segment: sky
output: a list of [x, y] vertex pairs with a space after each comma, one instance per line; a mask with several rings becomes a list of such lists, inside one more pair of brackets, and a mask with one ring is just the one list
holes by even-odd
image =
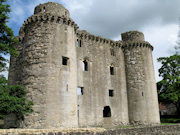
[[[121, 40], [121, 33], [134, 30], [140, 31], [144, 33], [145, 39], [147, 41], [154, 47], [153, 53], [153, 57], [155, 72], [156, 81], [160, 81], [161, 79], [158, 75], [158, 70], [161, 66], [161, 64], [157, 62], [157, 58], [162, 57], [167, 57], [175, 53], [174, 47], [178, 39], [179, 22], [180, 12], [180, 0], [9, 0], [8, 3], [10, 6], [12, 12], [9, 14], [10, 18], [7, 25], [13, 29], [15, 35], [17, 36], [20, 28], [26, 19], [32, 15], [33, 15], [35, 6], [45, 3], [49, 1], [54, 2], [61, 4], [70, 11], [70, 16], [78, 25], [80, 30], [85, 30], [90, 33], [99, 36], [117, 41], [117, 40]], [[7, 76], [7, 73], [4, 74]]]

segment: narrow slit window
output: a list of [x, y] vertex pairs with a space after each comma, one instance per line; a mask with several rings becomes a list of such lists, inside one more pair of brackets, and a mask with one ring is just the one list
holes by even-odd
[[83, 71], [88, 71], [88, 62], [89, 61], [85, 60], [83, 62]]
[[81, 40], [79, 40], [79, 47], [81, 47]]
[[109, 90], [109, 96], [112, 97], [114, 96], [114, 91], [113, 90]]
[[79, 118], [79, 109], [77, 113], [78, 115]]
[[112, 66], [110, 66], [110, 75], [114, 75], [114, 67]]
[[84, 93], [84, 88], [82, 87], [78, 87], [77, 90], [77, 95], [83, 95]]
[[64, 57], [62, 57], [62, 65], [68, 65], [68, 59], [70, 58]]
[[68, 91], [68, 83], [66, 86], [66, 91]]

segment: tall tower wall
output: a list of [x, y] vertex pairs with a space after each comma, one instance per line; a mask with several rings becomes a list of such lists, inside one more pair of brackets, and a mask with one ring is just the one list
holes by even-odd
[[[77, 95], [76, 97], [77, 79], [76, 48], [75, 46], [76, 36], [75, 32], [76, 26], [73, 21], [69, 17], [66, 9], [62, 5], [54, 3], [49, 3], [47, 4], [40, 5], [35, 8], [35, 14], [29, 18], [25, 21], [25, 25], [23, 30], [24, 34], [23, 39], [19, 45], [23, 45], [21, 51], [20, 57], [21, 61], [21, 65], [19, 65], [21, 72], [21, 83], [25, 88], [27, 92], [27, 99], [34, 101], [34, 107], [33, 105], [34, 112], [26, 116], [23, 122], [19, 125], [24, 128], [40, 128], [77, 127]], [[12, 83], [16, 76], [10, 75], [10, 79]], [[39, 9], [43, 9], [43, 11], [39, 12]], [[14, 67], [13, 62], [11, 67]], [[55, 11], [57, 12], [50, 12]]]
[[143, 124], [152, 123], [160, 123], [159, 118], [158, 104], [157, 97], [156, 85], [155, 80], [153, 64], [152, 55], [152, 51], [153, 47], [147, 42], [144, 41], [144, 37], [143, 33], [135, 31], [131, 31], [131, 32], [124, 33], [122, 34], [122, 38], [124, 42], [124, 51], [126, 70], [127, 85], [128, 99], [129, 119], [131, 123], [139, 123]]

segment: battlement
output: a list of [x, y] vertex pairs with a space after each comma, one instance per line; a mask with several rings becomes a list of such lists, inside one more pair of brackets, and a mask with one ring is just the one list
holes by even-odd
[[145, 48], [143, 47], [150, 48], [152, 51], [153, 49], [153, 47], [149, 42], [145, 41], [128, 41], [130, 42], [125, 42], [122, 47], [123, 48], [135, 48], [139, 47], [142, 48], [140, 47]]
[[45, 22], [49, 21], [53, 22], [66, 24], [69, 25], [74, 26], [76, 30], [78, 28], [74, 21], [70, 18], [63, 15], [62, 16], [58, 16], [47, 13], [43, 13], [45, 14], [35, 15], [37, 14], [30, 16], [32, 17], [29, 17], [25, 22], [24, 20], [25, 25], [30, 24], [28, 23], [36, 22], [41, 21], [39, 22], [43, 21], [47, 21]]
[[144, 41], [144, 34], [142, 32], [136, 31], [128, 31], [130, 32], [122, 33], [122, 40], [126, 42], [127, 41], [136, 41], [134, 40], [139, 41]]
[[121, 48], [123, 44], [122, 41], [114, 41], [110, 39], [104, 38], [100, 36], [96, 36], [87, 32], [88, 31], [82, 30], [77, 30], [77, 33], [76, 34], [78, 38], [83, 39], [89, 41], [91, 41], [99, 43], [113, 45], [120, 48], [120, 46]]
[[147, 47], [152, 49], [153, 51], [153, 46], [148, 42], [144, 41], [144, 36], [142, 32], [134, 31], [130, 31], [122, 34], [123, 40], [116, 41], [110, 40], [112, 39], [107, 39], [100, 36], [96, 36], [91, 34], [84, 30], [77, 30], [77, 34], [76, 32], [77, 37], [81, 39], [88, 40], [88, 41], [90, 40], [96, 42], [100, 42], [98, 43], [113, 45], [120, 48], [125, 48], [129, 47], [127, 48], [143, 47]]
[[67, 25], [74, 27], [75, 32], [78, 28], [79, 28], [71, 18], [63, 15], [61, 16], [53, 15], [50, 13], [45, 13], [41, 14], [35, 14], [30, 17], [25, 21], [24, 22], [23, 26], [20, 28], [19, 35], [19, 40], [20, 42], [23, 41], [25, 26], [32, 23], [44, 22], [48, 23], [46, 22], [52, 22], [59, 23]]
[[64, 16], [69, 17], [69, 12], [63, 5], [53, 2], [49, 2], [47, 3], [41, 4], [35, 7], [34, 14], [46, 13], [50, 13], [54, 15], [60, 16]]

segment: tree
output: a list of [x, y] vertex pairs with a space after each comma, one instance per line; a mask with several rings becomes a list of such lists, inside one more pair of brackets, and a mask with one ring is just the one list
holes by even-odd
[[10, 6], [6, 4], [2, 4], [8, 0], [0, 0], [0, 72], [5, 71], [7, 69], [6, 64], [8, 60], [6, 59], [4, 55], [10, 54], [11, 55], [17, 56], [18, 54], [15, 47], [13, 45], [16, 43], [18, 43], [18, 39], [15, 37], [13, 32], [11, 28], [8, 27], [6, 23], [8, 22], [7, 20], [9, 19], [8, 14], [10, 11]]
[[[23, 119], [23, 118], [26, 113], [30, 113], [33, 111], [32, 108], [33, 102], [31, 101], [26, 101], [25, 95], [26, 97], [26, 92], [24, 88], [22, 86], [18, 85], [8, 85], [8, 82], [5, 77], [2, 76], [4, 75], [0, 75], [0, 118], [3, 118], [4, 116], [12, 113], [16, 115], [18, 119]], [[18, 55], [16, 48], [15, 49], [14, 44], [18, 43], [18, 39], [15, 37], [13, 32], [12, 29], [7, 26], [8, 18], [9, 20], [8, 14], [10, 11], [10, 6], [6, 4], [3, 3], [7, 1], [8, 0], [0, 0], [0, 73], [6, 70], [7, 70], [6, 64], [8, 61], [6, 57], [5, 59], [5, 55], [9, 55], [16, 56]]]
[[171, 103], [175, 105], [176, 106], [178, 115], [180, 116], [180, 55], [176, 54], [169, 57], [164, 57], [158, 58], [158, 62], [161, 62], [162, 65], [160, 69], [159, 70], [159, 76], [163, 77], [162, 78], [162, 80], [157, 83], [157, 85], [159, 101], [163, 103]]
[[7, 81], [5, 77], [4, 77], [0, 79], [0, 116], [3, 117], [6, 115], [11, 114], [15, 114], [17, 119], [23, 119], [25, 114], [33, 112], [32, 107], [33, 103], [32, 101], [28, 101], [27, 103], [25, 96], [26, 96], [26, 92], [24, 88], [25, 87], [23, 87], [19, 85], [7, 85]]

